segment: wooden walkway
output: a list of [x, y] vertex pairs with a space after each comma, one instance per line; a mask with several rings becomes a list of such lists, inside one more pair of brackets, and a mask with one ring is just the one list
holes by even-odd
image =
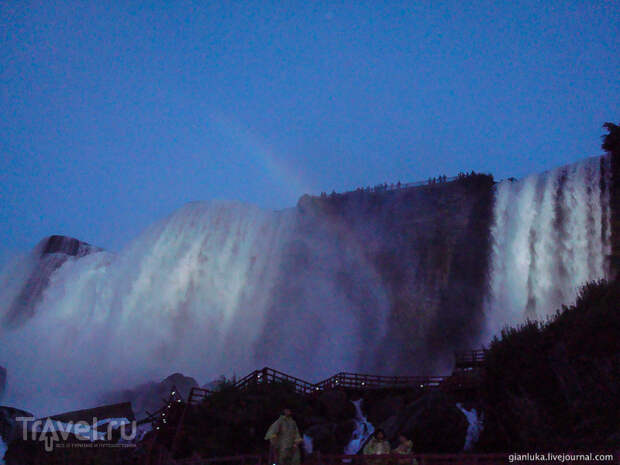
[[[479, 386], [481, 379], [479, 369], [484, 367], [486, 353], [482, 350], [455, 352], [455, 370], [450, 376], [390, 376], [341, 372], [317, 383], [312, 383], [302, 379], [268, 367], [253, 371], [235, 383], [234, 387], [241, 390], [255, 389], [259, 387], [280, 383], [290, 386], [298, 393], [308, 395], [329, 390], [415, 389], [439, 389], [449, 392], [462, 391], [475, 389]], [[191, 389], [188, 399], [188, 405], [198, 405], [212, 392], [208, 389], [195, 387]]]

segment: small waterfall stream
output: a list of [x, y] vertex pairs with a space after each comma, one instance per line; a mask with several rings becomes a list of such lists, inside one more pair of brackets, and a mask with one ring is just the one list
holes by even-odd
[[362, 399], [360, 399], [351, 402], [354, 404], [356, 411], [356, 427], [353, 433], [350, 441], [344, 449], [344, 454], [351, 455], [357, 454], [367, 440], [374, 432], [374, 426], [368, 421], [361, 408]]

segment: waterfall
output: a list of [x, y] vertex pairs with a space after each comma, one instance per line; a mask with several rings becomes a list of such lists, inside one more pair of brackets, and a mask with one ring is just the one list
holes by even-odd
[[[265, 365], [314, 381], [342, 371], [365, 372], [385, 366], [385, 358], [408, 362], [427, 358], [431, 364], [438, 353], [434, 341], [464, 315], [429, 299], [453, 274], [461, 261], [451, 261], [437, 258], [445, 248], [433, 244], [443, 215], [421, 189], [392, 199], [397, 204], [368, 203], [367, 197], [348, 197], [343, 205], [307, 201], [294, 208], [276, 212], [234, 202], [193, 202], [147, 229], [117, 254], [58, 236], [36, 247], [34, 252], [7, 265], [0, 273], [0, 366], [6, 367], [10, 378], [3, 401], [41, 415], [94, 406], [109, 390], [120, 390], [180, 372], [203, 381], [222, 375], [243, 374]], [[526, 318], [545, 318], [563, 304], [571, 303], [582, 283], [607, 276], [607, 257], [610, 252], [609, 159], [595, 158], [515, 182], [505, 181], [495, 186], [494, 217], [490, 231], [492, 247], [485, 309], [490, 335], [505, 325], [522, 322]], [[359, 408], [358, 428], [369, 427]], [[460, 289], [462, 282], [458, 278], [444, 289]], [[388, 330], [404, 338], [387, 337]], [[461, 313], [478, 311], [465, 306]]]
[[580, 287], [588, 281], [600, 279], [608, 276], [606, 259], [610, 251], [610, 221], [609, 198], [610, 173], [608, 157], [594, 157], [578, 163], [528, 177], [520, 181], [506, 180], [496, 186], [493, 223], [491, 229], [492, 248], [491, 252], [489, 292], [485, 303], [490, 337], [504, 326], [520, 323], [527, 319], [543, 319], [552, 314], [563, 305], [573, 302]]
[[[266, 364], [308, 379], [320, 379], [342, 369], [357, 370], [364, 361], [372, 362], [376, 344], [383, 338], [388, 302], [371, 266], [351, 246], [344, 255], [330, 236], [329, 224], [316, 234], [299, 231], [296, 209], [275, 212], [233, 202], [195, 202], [184, 207], [148, 229], [118, 254], [96, 250], [86, 255], [66, 256], [52, 271], [37, 274], [36, 265], [7, 270], [0, 277], [0, 321], [23, 308], [17, 323], [0, 327], [0, 365], [6, 366], [10, 378], [5, 401], [41, 415], [96, 405], [99, 397], [109, 390], [126, 389], [147, 381], [160, 379], [179, 371], [205, 381], [221, 374], [246, 373]], [[43, 288], [36, 299], [19, 299], [21, 288]], [[338, 285], [344, 273], [350, 273], [345, 282], [354, 282], [364, 293]], [[376, 329], [373, 341], [363, 335], [368, 323]], [[38, 261], [44, 264], [49, 260], [47, 255]], [[41, 286], [38, 275], [47, 281]], [[27, 304], [12, 305], [16, 300]]]
[[353, 432], [351, 440], [344, 449], [344, 454], [349, 455], [357, 454], [364, 445], [367, 440], [374, 432], [374, 426], [368, 421], [361, 408], [362, 400], [364, 399], [360, 399], [351, 402], [355, 405], [356, 415], [355, 421], [357, 426]]

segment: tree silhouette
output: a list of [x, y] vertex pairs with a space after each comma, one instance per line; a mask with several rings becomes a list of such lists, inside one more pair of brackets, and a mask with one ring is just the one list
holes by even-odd
[[603, 127], [608, 130], [608, 134], [603, 136], [603, 140], [602, 149], [608, 152], [615, 153], [620, 152], [620, 126], [610, 122], [603, 123]]

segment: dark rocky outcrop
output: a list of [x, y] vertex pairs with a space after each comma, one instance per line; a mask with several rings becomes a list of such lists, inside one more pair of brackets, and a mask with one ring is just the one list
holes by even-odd
[[108, 403], [113, 402], [131, 402], [136, 418], [141, 419], [145, 417], [150, 413], [154, 413], [161, 408], [165, 399], [168, 399], [174, 389], [181, 398], [186, 400], [192, 387], [199, 387], [198, 383], [194, 378], [185, 376], [179, 373], [176, 373], [169, 376], [160, 382], [149, 382], [126, 390], [109, 393], [103, 397], [102, 402]]
[[11, 407], [4, 406], [0, 406], [0, 436], [7, 445], [21, 433], [21, 425], [16, 419], [20, 417], [29, 418], [34, 418], [31, 413]]
[[80, 240], [66, 236], [52, 235], [42, 241], [37, 248], [39, 248], [41, 257], [51, 254], [63, 254], [69, 256], [81, 257], [100, 249]]
[[26, 321], [34, 314], [36, 306], [48, 284], [53, 273], [72, 257], [78, 258], [102, 250], [89, 244], [70, 237], [53, 235], [42, 240], [35, 248], [31, 257], [30, 272], [22, 288], [11, 304], [8, 311], [4, 316], [2, 324], [7, 327], [15, 327]]

